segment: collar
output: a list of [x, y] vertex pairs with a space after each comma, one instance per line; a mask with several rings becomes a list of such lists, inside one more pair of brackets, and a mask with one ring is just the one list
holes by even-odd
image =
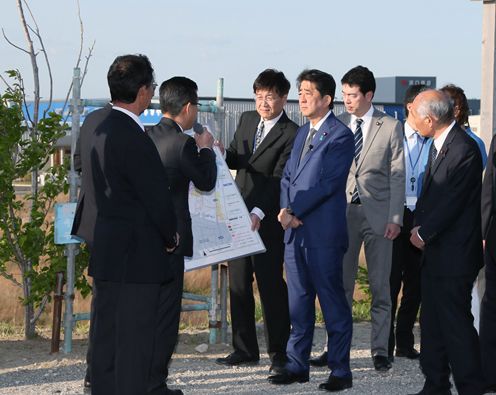
[[329, 110], [326, 114], [316, 125], [312, 125], [310, 121], [310, 129], [312, 129], [312, 128], [318, 131], [322, 125], [326, 120], [332, 113], [332, 110]]
[[114, 105], [112, 108], [121, 112], [127, 115], [133, 119], [144, 132], [145, 130], [145, 129], [141, 121], [137, 115], [126, 109]]
[[455, 120], [436, 138], [435, 138], [433, 142], [438, 153], [439, 153], [449, 133], [455, 125], [456, 121]]
[[264, 124], [264, 130], [270, 130], [279, 120], [282, 116], [284, 112], [285, 111], [281, 111], [281, 113], [276, 117], [272, 119], [268, 120], [263, 119], [263, 118], [260, 118], [259, 124], [259, 126], [262, 121], [263, 120]]
[[368, 111], [361, 117], [357, 117], [356, 115], [352, 114], [351, 113], [350, 124], [351, 125], [356, 127], [356, 120], [359, 118], [363, 120], [363, 123], [368, 124], [370, 123], [375, 109], [373, 105], [371, 105]]

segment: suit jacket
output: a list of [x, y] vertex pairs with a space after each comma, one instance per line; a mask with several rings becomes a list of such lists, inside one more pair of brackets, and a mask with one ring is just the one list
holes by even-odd
[[226, 161], [229, 168], [237, 170], [235, 181], [250, 212], [256, 206], [266, 214], [259, 231], [263, 239], [276, 238], [282, 242], [282, 229], [277, 220], [277, 216], [280, 210], [279, 204], [280, 182], [284, 167], [291, 151], [298, 127], [295, 123], [288, 118], [285, 112], [265, 137], [255, 152], [253, 150], [255, 136], [260, 119], [260, 115], [255, 111], [249, 111], [242, 114], [232, 142], [226, 152]]
[[[366, 217], [370, 225], [376, 234], [384, 234], [388, 222], [402, 225], [405, 197], [405, 164], [403, 150], [403, 128], [400, 122], [384, 113], [374, 109], [371, 126], [366, 138], [357, 165], [353, 160], [348, 178], [346, 188], [348, 204], [350, 202], [356, 185], [357, 186], [361, 203]], [[344, 124], [349, 125], [351, 117], [349, 113], [345, 112], [338, 117]]]
[[482, 164], [481, 155], [476, 143], [456, 124], [448, 135], [431, 170], [429, 164], [425, 177], [422, 191], [416, 206], [415, 217], [415, 224], [420, 226], [419, 234], [425, 243], [423, 258], [423, 270], [432, 275], [445, 276], [474, 275], [482, 266], [481, 217], [480, 213], [481, 201], [481, 180]]
[[485, 249], [486, 253], [492, 254], [493, 260], [496, 261], [496, 170], [496, 136], [493, 136], [490, 147], [486, 167], [482, 189], [481, 201], [482, 221], [482, 231], [483, 237], [486, 241], [486, 245]]
[[109, 103], [102, 108], [92, 112], [85, 118], [78, 138], [74, 155], [74, 164], [75, 170], [81, 172], [81, 186], [73, 225], [71, 234], [82, 238], [91, 247], [93, 243], [93, 234], [97, 215], [97, 211], [94, 193], [94, 186], [91, 171], [90, 154], [93, 143], [95, 130], [100, 123], [107, 117], [112, 109], [112, 105]]
[[147, 131], [158, 151], [169, 181], [174, 207], [178, 222], [179, 245], [173, 254], [188, 256], [193, 256], [193, 239], [188, 199], [190, 180], [198, 190], [209, 191], [215, 187], [217, 175], [216, 158], [213, 150], [206, 148], [199, 150], [194, 139], [183, 132], [177, 123], [171, 119], [163, 117], [159, 123]]
[[299, 128], [290, 157], [286, 165], [281, 183], [281, 196], [280, 201], [281, 207], [290, 207], [296, 217], [303, 221], [303, 225], [295, 229], [290, 228], [285, 231], [284, 241], [288, 243], [293, 242], [308, 248], [317, 247], [341, 247], [346, 249], [348, 245], [346, 218], [346, 197], [345, 192], [347, 176], [354, 156], [354, 140], [353, 133], [331, 113], [315, 135], [312, 141], [313, 148], [299, 161], [309, 129], [309, 122]]
[[175, 246], [176, 221], [166, 175], [155, 146], [152, 141], [141, 129], [132, 118], [120, 111], [113, 109], [102, 123], [96, 128], [91, 154], [91, 167], [97, 207], [97, 216], [95, 228], [95, 237], [90, 261], [89, 274], [98, 280], [117, 282], [162, 284], [173, 279], [166, 247]]

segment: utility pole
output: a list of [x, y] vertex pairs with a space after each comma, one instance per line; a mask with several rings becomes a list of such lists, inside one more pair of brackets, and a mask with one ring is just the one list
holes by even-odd
[[496, 111], [496, 80], [495, 76], [496, 66], [496, 54], [495, 50], [496, 36], [496, 0], [483, 0], [482, 42], [482, 61], [481, 74], [482, 78], [481, 101], [481, 122], [480, 126], [481, 134], [479, 134], [488, 148], [492, 137], [496, 132], [496, 121], [495, 117]]

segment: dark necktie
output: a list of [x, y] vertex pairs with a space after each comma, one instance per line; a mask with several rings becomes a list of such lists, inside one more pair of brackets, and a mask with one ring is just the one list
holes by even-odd
[[437, 148], [436, 150], [435, 146], [433, 142], [431, 147], [430, 162], [430, 168], [431, 172], [434, 165], [437, 155]]
[[254, 147], [253, 151], [254, 153], [262, 141], [263, 137], [264, 127], [264, 121], [262, 120], [258, 127], [255, 137]]
[[355, 155], [354, 153], [355, 159], [355, 163], [358, 164], [358, 162], [363, 146], [363, 135], [361, 126], [363, 122], [363, 120], [361, 119], [357, 119], [356, 122], [357, 126], [355, 130], [354, 136], [355, 148]]
[[311, 128], [308, 133], [307, 138], [304, 145], [300, 159], [300, 162], [311, 149], [312, 147], [312, 141], [317, 131], [316, 129], [312, 128]]
[[[355, 148], [355, 154], [354, 152], [355, 160], [355, 164], [358, 165], [358, 161], [363, 147], [363, 135], [361, 126], [363, 122], [363, 120], [361, 119], [357, 119], [356, 122], [357, 126], [355, 130], [354, 136]], [[357, 186], [355, 186], [352, 197], [351, 202], [355, 204], [360, 203], [360, 201]]]

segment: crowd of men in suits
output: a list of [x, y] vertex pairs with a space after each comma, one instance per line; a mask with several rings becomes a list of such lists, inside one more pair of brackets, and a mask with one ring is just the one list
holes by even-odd
[[[450, 86], [438, 91], [419, 86], [410, 87], [405, 98], [406, 125], [377, 110], [372, 103], [376, 83], [373, 73], [361, 65], [350, 70], [340, 79], [346, 112], [337, 116], [333, 112], [337, 84], [330, 74], [313, 68], [302, 71], [297, 79], [300, 110], [309, 121], [299, 128], [283, 111], [291, 85], [282, 72], [270, 68], [260, 73], [253, 83], [256, 109], [242, 114], [231, 144], [226, 149], [207, 132], [185, 135], [196, 121], [198, 110], [198, 86], [187, 77], [174, 77], [160, 84], [159, 96], [163, 119], [146, 132], [138, 117], [148, 107], [156, 87], [152, 66], [146, 55], [117, 56], [107, 74], [112, 103], [86, 117], [74, 160], [82, 172], [82, 184], [72, 233], [84, 239], [90, 249], [89, 275], [93, 277], [93, 299], [85, 385], [94, 394], [183, 394], [167, 386], [168, 366], [177, 340], [183, 282], [184, 257], [193, 255], [193, 238], [188, 203], [189, 184], [207, 192], [215, 187], [217, 171], [213, 144], [218, 145], [229, 167], [236, 170], [236, 183], [249, 210], [252, 230], [259, 232], [267, 252], [228, 262], [229, 274], [233, 352], [215, 362], [229, 366], [257, 364], [261, 356], [256, 336], [253, 282], [256, 278], [262, 306], [267, 349], [271, 362], [268, 381], [275, 385], [309, 382], [310, 365], [329, 366], [330, 376], [318, 389], [333, 392], [353, 387], [350, 359], [352, 331], [352, 303], [360, 249], [364, 247], [371, 293], [371, 353], [374, 369], [381, 372], [390, 370], [395, 357], [419, 358], [426, 381], [419, 394], [451, 394], [450, 374], [460, 395], [477, 395], [496, 388], [496, 226], [495, 139], [491, 142], [483, 185], [482, 176], [484, 151], [465, 128], [467, 114], [458, 87]], [[473, 284], [485, 259], [486, 287], [481, 309], [480, 336], [475, 329], [470, 309]], [[317, 358], [310, 358], [314, 328], [316, 296], [321, 306], [327, 334], [327, 351]], [[414, 348], [413, 327], [421, 303], [421, 353]], [[397, 298], [402, 287], [404, 295], [396, 318]]]

